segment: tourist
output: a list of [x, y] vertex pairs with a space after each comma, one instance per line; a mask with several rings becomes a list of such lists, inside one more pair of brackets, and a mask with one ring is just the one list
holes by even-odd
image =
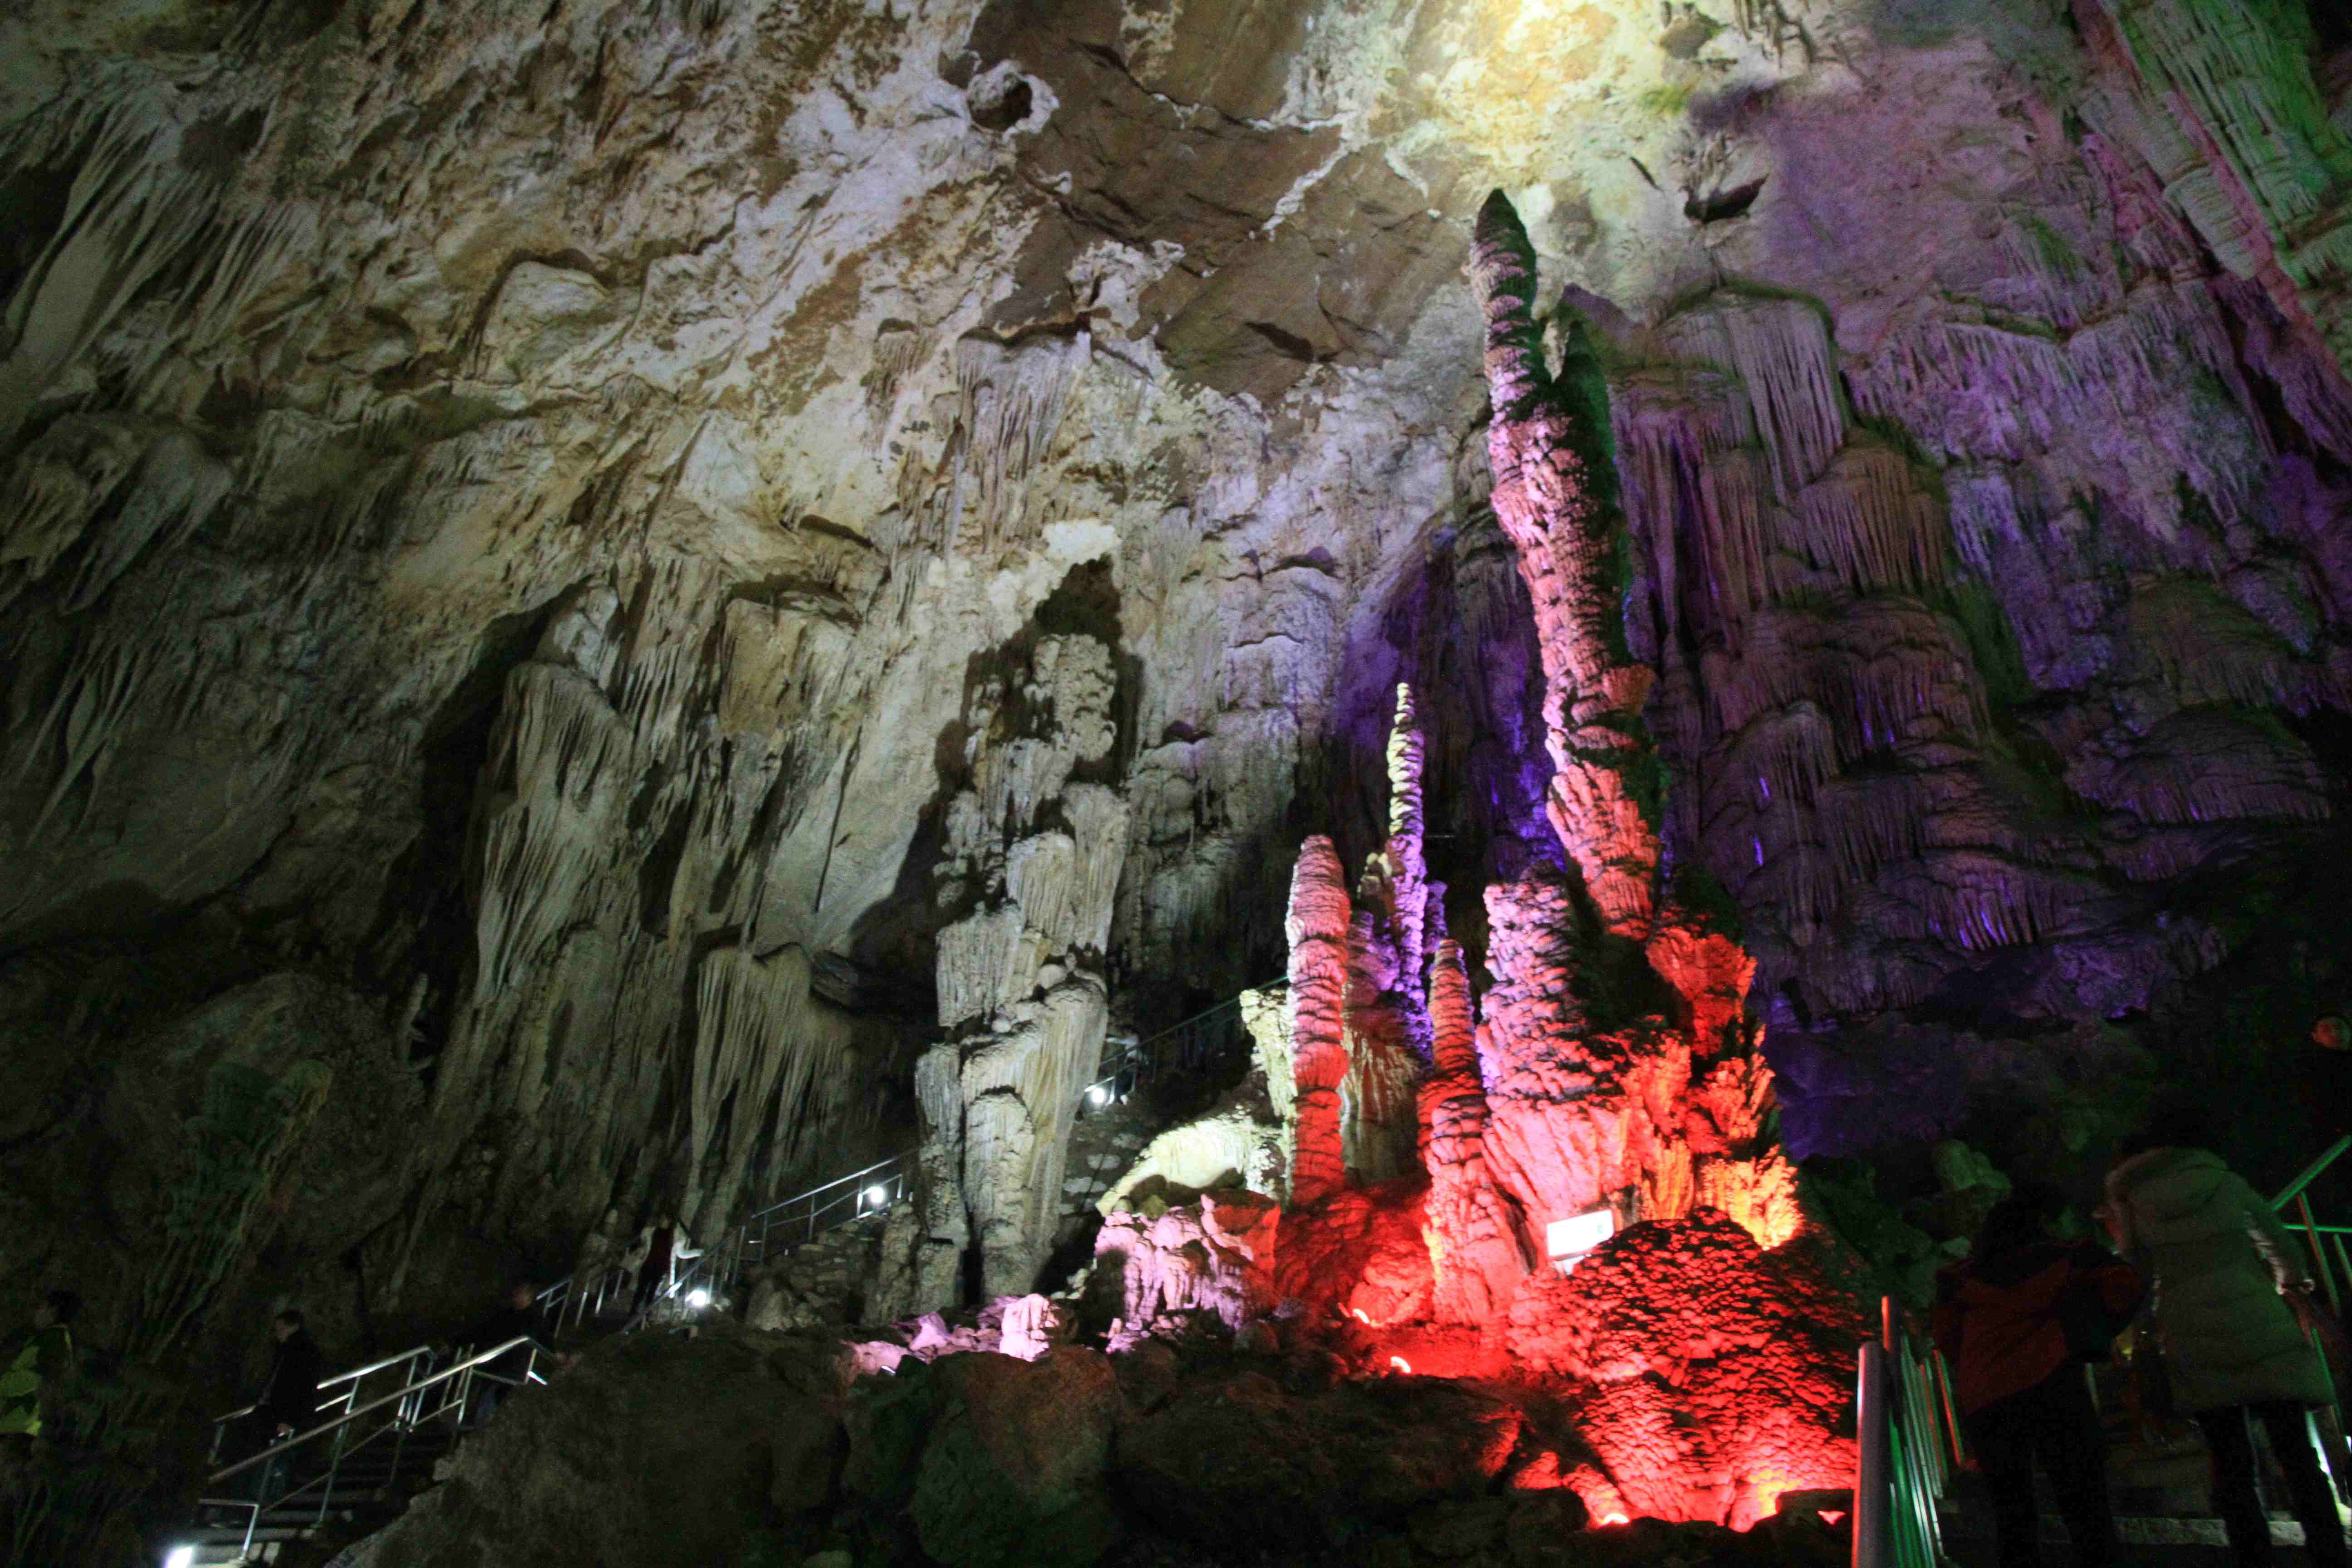
[[[318, 1412], [318, 1390], [324, 1365], [322, 1353], [308, 1331], [304, 1316], [299, 1310], [289, 1309], [277, 1315], [272, 1323], [274, 1343], [268, 1375], [252, 1410], [265, 1448], [313, 1427]], [[291, 1477], [291, 1455], [277, 1453], [259, 1468], [255, 1498], [265, 1509], [285, 1492]]]
[[2031, 1568], [2039, 1562], [2033, 1472], [2037, 1459], [2047, 1475], [2078, 1563], [2103, 1568], [2117, 1557], [2117, 1534], [2105, 1485], [2104, 1433], [2082, 1368], [2105, 1358], [2143, 1296], [2138, 1272], [2091, 1242], [2062, 1242], [2053, 1233], [2065, 1204], [2056, 1189], [2037, 1183], [2020, 1187], [1989, 1214], [1968, 1260], [1939, 1276], [1932, 1322], [1936, 1342], [1953, 1369], [1954, 1395], [1991, 1498], [2001, 1568]]
[[30, 1328], [21, 1332], [0, 1357], [0, 1436], [37, 1437], [42, 1431], [45, 1399], [53, 1398], [57, 1385], [72, 1372], [74, 1349], [70, 1326], [79, 1311], [79, 1298], [69, 1289], [50, 1290], [35, 1310]]
[[2193, 1113], [2168, 1111], [2126, 1142], [2106, 1179], [2109, 1220], [2118, 1249], [2149, 1276], [2172, 1401], [2197, 1422], [2210, 1452], [2213, 1501], [2239, 1563], [2265, 1563], [2272, 1553], [2268, 1523], [2258, 1497], [2250, 1417], [2262, 1421], [2316, 1568], [2347, 1568], [2347, 1549], [2333, 1495], [2307, 1435], [2305, 1412], [2333, 1399], [2327, 1370], [2293, 1306], [2314, 1288], [2298, 1247], [2261, 1196], [2213, 1153]]
[[665, 1215], [659, 1216], [646, 1227], [640, 1238], [645, 1249], [642, 1262], [639, 1267], [632, 1308], [633, 1315], [645, 1311], [667, 1288], [676, 1228], [676, 1220]]
[[[466, 1411], [468, 1426], [478, 1426], [487, 1424], [505, 1397], [527, 1380], [535, 1357], [531, 1344], [521, 1344], [477, 1367]], [[476, 1354], [519, 1339], [537, 1338], [541, 1329], [533, 1284], [520, 1280], [511, 1286], [504, 1300], [476, 1325], [468, 1341]]]

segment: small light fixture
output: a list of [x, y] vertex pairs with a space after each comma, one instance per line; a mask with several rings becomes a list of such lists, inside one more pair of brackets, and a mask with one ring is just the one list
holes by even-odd
[[688, 1293], [686, 1300], [688, 1307], [692, 1310], [700, 1310], [709, 1306], [711, 1299], [710, 1294], [707, 1289], [698, 1288]]
[[1092, 1087], [1087, 1090], [1087, 1099], [1090, 1104], [1098, 1107], [1107, 1104], [1111, 1097], [1108, 1087], [1098, 1084]]
[[1611, 1526], [1624, 1525], [1630, 1522], [1628, 1516], [1621, 1511], [1612, 1511], [1603, 1516], [1600, 1521], [1602, 1526]]
[[1389, 1357], [1390, 1365], [1392, 1371], [1404, 1375], [1412, 1375], [1412, 1370], [1408, 1361], [1402, 1356], [1393, 1354]]
[[884, 1185], [877, 1184], [866, 1189], [863, 1195], [866, 1206], [872, 1209], [881, 1209], [888, 1205], [888, 1191]]
[[163, 1568], [194, 1568], [196, 1548], [192, 1544], [180, 1544], [170, 1548], [163, 1558]]

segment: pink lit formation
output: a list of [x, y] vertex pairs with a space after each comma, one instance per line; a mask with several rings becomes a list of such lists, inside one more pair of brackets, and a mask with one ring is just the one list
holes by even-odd
[[[1560, 1383], [1589, 1454], [1520, 1482], [1573, 1487], [1602, 1523], [1638, 1514], [1748, 1524], [1770, 1512], [1782, 1491], [1849, 1485], [1853, 1445], [1836, 1435], [1852, 1347], [1779, 1249], [1802, 1228], [1791, 1169], [1764, 1131], [1773, 1089], [1743, 1012], [1754, 964], [1736, 942], [1677, 903], [1664, 879], [1657, 826], [1633, 784], [1652, 762], [1640, 711], [1654, 673], [1617, 651], [1616, 519], [1580, 453], [1573, 411], [1546, 367], [1531, 314], [1534, 260], [1516, 215], [1498, 192], [1481, 213], [1471, 273], [1486, 329], [1495, 506], [1533, 601], [1543, 661], [1549, 820], [1574, 874], [1545, 866], [1487, 890], [1489, 983], [1478, 1000], [1423, 857], [1421, 740], [1410, 689], [1401, 687], [1389, 751], [1390, 834], [1350, 892], [1329, 839], [1309, 838], [1295, 869], [1288, 918], [1290, 1049], [1297, 1090], [1292, 1189], [1276, 1271], [1279, 1292], [1373, 1335], [1418, 1335], [1413, 1356], [1384, 1354], [1390, 1371], [1513, 1369]], [[1664, 1013], [1597, 1024], [1579, 994], [1581, 972], [1613, 956], [1595, 948], [1594, 929], [1665, 982]], [[1554, 1254], [1549, 1239], [1613, 1232], [1598, 1248]]]

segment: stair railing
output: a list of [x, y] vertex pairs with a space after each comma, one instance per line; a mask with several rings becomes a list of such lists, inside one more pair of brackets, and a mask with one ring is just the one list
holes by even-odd
[[[656, 1300], [672, 1299], [699, 1287], [719, 1289], [734, 1283], [782, 1250], [795, 1248], [840, 1226], [891, 1208], [910, 1188], [918, 1151], [908, 1149], [757, 1210], [733, 1235], [733, 1247], [684, 1275], [674, 1271]], [[1093, 1079], [1079, 1089], [1079, 1113], [1116, 1103], [1142, 1084], [1172, 1072], [1201, 1073], [1248, 1050], [1251, 1038], [1238, 1014], [1244, 993], [1218, 1003], [1139, 1042], [1107, 1041]], [[1255, 991], [1280, 990], [1289, 984], [1286, 975], [1248, 989]], [[638, 1327], [647, 1313], [633, 1313], [628, 1327]], [[542, 1294], [562, 1301], [564, 1286]]]
[[[400, 1388], [363, 1404], [353, 1404], [358, 1377], [416, 1355], [412, 1351], [335, 1380], [352, 1379], [352, 1393], [321, 1405], [326, 1410], [340, 1403], [345, 1407], [331, 1420], [275, 1443], [244, 1459], [212, 1472], [204, 1483], [207, 1492], [236, 1477], [325, 1440], [332, 1441], [328, 1466], [320, 1474], [271, 1499], [201, 1496], [196, 1506], [201, 1510], [246, 1512], [247, 1520], [239, 1557], [249, 1557], [262, 1515], [316, 1488], [320, 1490], [312, 1529], [322, 1523], [332, 1501], [333, 1485], [343, 1460], [389, 1431], [394, 1436], [394, 1474], [408, 1431], [453, 1412], [463, 1414], [477, 1378], [515, 1385], [545, 1380], [537, 1374], [537, 1361], [546, 1348], [531, 1336], [520, 1336], [413, 1379]], [[525, 1345], [530, 1349], [522, 1376], [510, 1379], [481, 1370], [488, 1363]], [[354, 1422], [389, 1406], [394, 1409], [390, 1417], [352, 1441]]]
[[1253, 1041], [1239, 1014], [1243, 999], [1252, 993], [1286, 989], [1286, 975], [1251, 987], [1139, 1041], [1122, 1043], [1108, 1040], [1094, 1078], [1081, 1091], [1080, 1112], [1106, 1108], [1155, 1079], [1174, 1073], [1196, 1074], [1208, 1071], [1234, 1057], [1246, 1054]]
[[1862, 1347], [1858, 1360], [1857, 1394], [1858, 1473], [1854, 1490], [1853, 1568], [1937, 1568], [1942, 1553], [1937, 1505], [1965, 1453], [1942, 1358], [1933, 1346], [1916, 1342], [1903, 1327], [1891, 1298], [1882, 1298], [1880, 1334]]
[[[737, 1233], [730, 1275], [737, 1276], [768, 1260], [775, 1248], [793, 1248], [850, 1220], [887, 1210], [908, 1191], [917, 1152], [907, 1150], [775, 1203], [753, 1214]], [[662, 1294], [676, 1294], [682, 1282], [673, 1279]]]
[[[2272, 1208], [2285, 1217], [2292, 1204], [2294, 1219], [2299, 1221], [2314, 1268], [2314, 1274], [2337, 1319], [2342, 1319], [2346, 1296], [2352, 1291], [2352, 1255], [2347, 1255], [2346, 1237], [2352, 1234], [2352, 1226], [2323, 1224], [2315, 1218], [2307, 1193], [2311, 1185], [2352, 1150], [2352, 1135], [2340, 1137], [2311, 1163], [2273, 1199]], [[2320, 1411], [2306, 1412], [2306, 1426], [2339, 1498], [2352, 1501], [2352, 1447], [2347, 1447], [2347, 1406], [2352, 1391], [2337, 1385], [2329, 1421], [2322, 1421]]]
[[575, 1326], [585, 1322], [592, 1317], [601, 1317], [608, 1301], [617, 1297], [629, 1271], [618, 1262], [604, 1262], [589, 1265], [538, 1292], [534, 1300], [548, 1320], [551, 1334], [561, 1331], [565, 1312], [570, 1310]]
[[[404, 1368], [401, 1375], [404, 1384], [413, 1383], [432, 1363], [434, 1353], [431, 1345], [418, 1345], [323, 1379], [318, 1386], [321, 1393], [341, 1385], [343, 1392], [322, 1399], [316, 1407], [317, 1414], [338, 1412], [347, 1414], [352, 1409], [363, 1380], [377, 1373], [397, 1366]], [[256, 1406], [251, 1404], [215, 1417], [206, 1463], [216, 1464], [227, 1433], [235, 1423], [254, 1414]]]

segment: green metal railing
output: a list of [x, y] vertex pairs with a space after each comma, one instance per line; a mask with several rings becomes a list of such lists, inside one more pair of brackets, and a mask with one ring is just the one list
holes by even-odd
[[1953, 1471], [1967, 1459], [1942, 1357], [1932, 1346], [1916, 1341], [1903, 1327], [1891, 1298], [1882, 1298], [1881, 1335], [1860, 1351], [1857, 1392], [1857, 1433], [1860, 1454], [1855, 1496], [1853, 1562], [1855, 1568], [1939, 1568], [1942, 1548], [1937, 1506]]
[[[2339, 1321], [2343, 1316], [2345, 1293], [2352, 1290], [2352, 1255], [2347, 1255], [2345, 1237], [2352, 1234], [2352, 1226], [2321, 1224], [2315, 1217], [2307, 1194], [2311, 1184], [2352, 1150], [2352, 1135], [2340, 1138], [2314, 1160], [2273, 1199], [2272, 1206], [2291, 1227], [2302, 1230], [2315, 1279]], [[2310, 1435], [2340, 1498], [2352, 1501], [2352, 1447], [2347, 1447], [2347, 1391], [2340, 1383], [2335, 1386], [2336, 1400], [2325, 1421], [2319, 1410], [2305, 1414]]]

